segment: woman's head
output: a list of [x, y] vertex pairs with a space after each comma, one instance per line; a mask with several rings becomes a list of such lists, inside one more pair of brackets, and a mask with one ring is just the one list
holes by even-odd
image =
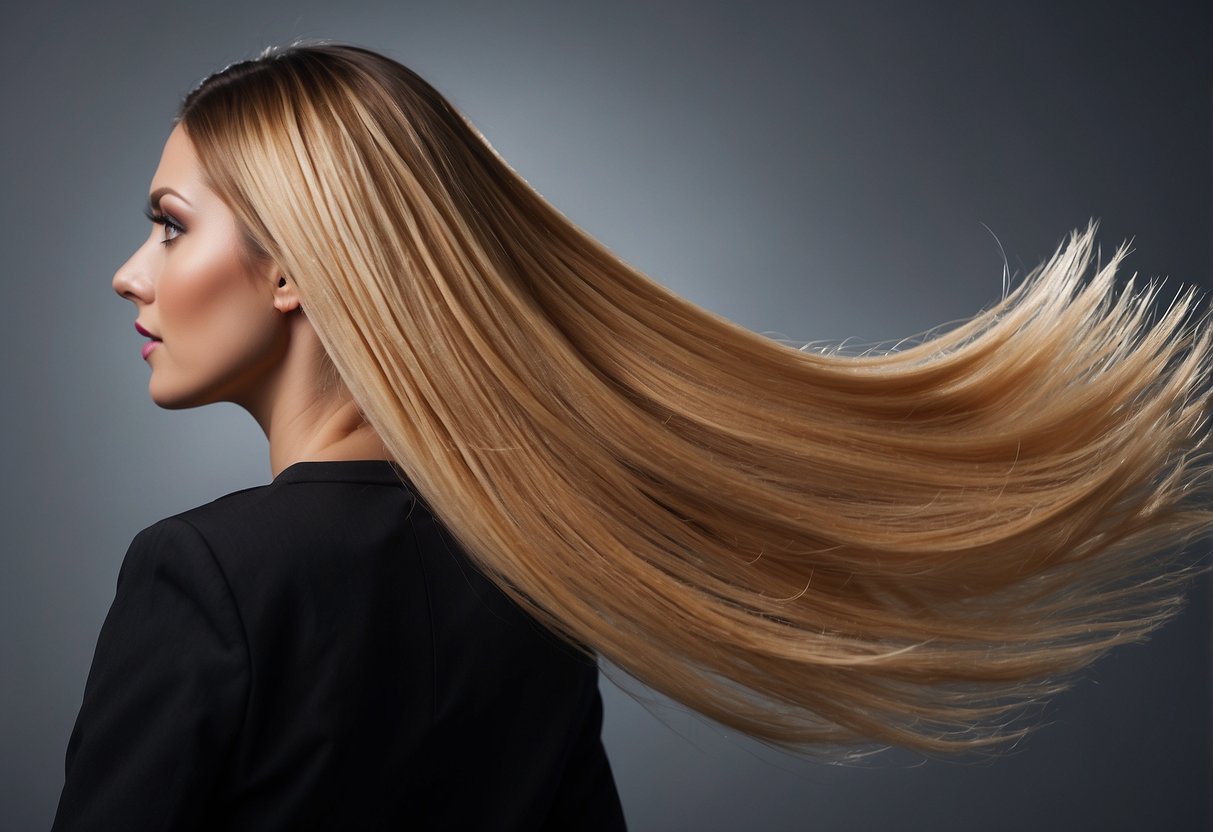
[[[172, 359], [171, 327], [179, 317], [200, 333], [199, 351], [214, 337], [250, 358], [273, 348], [294, 317], [321, 343], [319, 369], [324, 389], [337, 385], [367, 399], [382, 392], [383, 375], [395, 373], [396, 389], [420, 390], [439, 381], [421, 376], [453, 369], [467, 377], [468, 368], [452, 368], [451, 355], [469, 348], [469, 339], [491, 338], [485, 327], [503, 303], [496, 280], [512, 272], [500, 238], [526, 236], [503, 228], [505, 194], [534, 199], [469, 124], [431, 86], [399, 63], [361, 47], [317, 43], [267, 49], [260, 57], [232, 64], [206, 78], [185, 98], [152, 189], [188, 179], [216, 218], [204, 242], [191, 225], [178, 243], [144, 245], [114, 279], [117, 290], [149, 304], [154, 274], [163, 274], [163, 311], [149, 307], [143, 325], [165, 340], [148, 357], [156, 373]], [[192, 207], [167, 194], [163, 211], [184, 223]], [[191, 277], [169, 282], [170, 272], [188, 267]], [[415, 359], [389, 366], [403, 347]], [[415, 335], [403, 345], [388, 329]], [[156, 243], [177, 232], [155, 228]], [[199, 248], [212, 260], [194, 262]], [[205, 271], [207, 281], [192, 277], [193, 270]], [[166, 372], [162, 399], [170, 400]], [[352, 355], [370, 364], [352, 365]]]
[[438, 93], [404, 67], [373, 52], [352, 46], [297, 44], [228, 66], [203, 80], [184, 100], [149, 191], [150, 237], [114, 275], [114, 289], [139, 307], [138, 324], [161, 340], [146, 357], [152, 369], [151, 395], [161, 406], [179, 408], [226, 400], [246, 404], [274, 389], [273, 372], [294, 344], [314, 373], [319, 392], [349, 395], [318, 329], [356, 349], [388, 305], [406, 300], [400, 292], [415, 280], [443, 231], [433, 228], [436, 215], [460, 226], [467, 201], [457, 210], [451, 203], [451, 190], [461, 195], [458, 128], [470, 133]]

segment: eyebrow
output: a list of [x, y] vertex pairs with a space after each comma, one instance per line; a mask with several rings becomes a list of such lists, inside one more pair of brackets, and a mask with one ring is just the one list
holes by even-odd
[[153, 191], [149, 196], [149, 206], [154, 210], [158, 210], [161, 197], [165, 194], [171, 194], [180, 199], [188, 205], [190, 205], [189, 201], [184, 198], [181, 194], [169, 187], [162, 187]]

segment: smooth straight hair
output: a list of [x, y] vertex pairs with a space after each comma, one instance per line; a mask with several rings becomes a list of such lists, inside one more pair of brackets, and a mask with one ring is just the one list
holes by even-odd
[[1213, 529], [1209, 442], [1210, 326], [1191, 286], [1158, 312], [1158, 285], [1116, 287], [1123, 245], [1088, 278], [1097, 223], [1092, 221], [995, 303], [961, 325], [901, 348], [855, 355], [768, 339], [683, 299], [631, 267], [553, 208], [502, 159], [466, 117], [412, 70], [369, 49], [327, 41], [297, 42], [218, 70], [187, 94], [178, 115], [212, 188], [236, 214], [250, 262], [273, 260], [293, 282], [325, 352], [329, 382], [344, 386], [427, 504], [489, 578], [555, 633], [711, 719], [781, 748], [836, 757], [873, 742], [937, 754], [996, 748], [1033, 728], [1026, 707], [1066, 687], [1076, 672], [1116, 645], [1140, 640], [1175, 613], [1200, 560], [1182, 556], [1189, 542]]

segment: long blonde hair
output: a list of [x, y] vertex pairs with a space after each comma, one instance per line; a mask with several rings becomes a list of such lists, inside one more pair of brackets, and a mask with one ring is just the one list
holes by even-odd
[[368, 49], [322, 41], [272, 49], [209, 76], [185, 98], [179, 116], [212, 187], [242, 223], [250, 258], [272, 258], [289, 276], [337, 374], [430, 508], [488, 576], [554, 632], [698, 712], [768, 743], [809, 753], [875, 741], [934, 753], [980, 749], [1024, 734], [1015, 717], [1113, 646], [1141, 639], [1178, 610], [1186, 579], [1198, 569], [1179, 552], [1213, 527], [1208, 439], [1210, 328], [1190, 287], [1153, 321], [1158, 286], [1113, 292], [1123, 246], [1086, 281], [1097, 223], [1092, 222], [995, 304], [962, 325], [907, 348], [859, 356], [797, 348], [751, 332], [670, 292], [621, 260], [542, 199], [441, 94], [405, 66]]

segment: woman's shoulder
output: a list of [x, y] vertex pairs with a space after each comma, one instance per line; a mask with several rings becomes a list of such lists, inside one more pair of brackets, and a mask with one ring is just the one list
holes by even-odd
[[189, 530], [203, 541], [237, 592], [241, 585], [267, 586], [306, 583], [313, 585], [336, 579], [341, 570], [348, 576], [374, 570], [385, 557], [399, 559], [403, 547], [410, 545], [410, 522], [422, 508], [408, 488], [384, 482], [325, 480], [289, 481], [276, 479], [273, 483], [238, 490], [162, 519], [140, 532], [140, 536], [176, 529], [179, 534]]

